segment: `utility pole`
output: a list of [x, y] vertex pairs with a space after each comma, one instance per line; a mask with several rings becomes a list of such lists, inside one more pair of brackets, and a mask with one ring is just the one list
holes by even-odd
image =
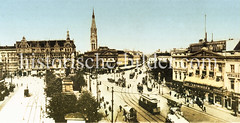
[[97, 100], [97, 102], [99, 102], [98, 99], [98, 73], [96, 69], [96, 92], [97, 96], [96, 94]]
[[159, 87], [158, 85], [159, 93], [160, 95], [160, 80], [158, 81]]
[[111, 117], [112, 121], [111, 122], [113, 123], [113, 115], [114, 110], [113, 105], [114, 102], [113, 97], [114, 91], [114, 87], [112, 87], [112, 111], [111, 115], [112, 115]]
[[90, 78], [91, 74], [91, 70], [90, 68], [89, 75], [89, 89], [91, 93], [91, 76]]
[[114, 83], [116, 81], [115, 78], [115, 69], [113, 69], [114, 71]]
[[162, 85], [162, 96], [163, 94], [163, 83]]

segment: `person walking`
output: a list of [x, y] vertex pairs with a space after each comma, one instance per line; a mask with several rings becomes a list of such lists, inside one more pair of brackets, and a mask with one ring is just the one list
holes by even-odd
[[119, 107], [121, 113], [122, 109], [122, 106], [121, 105]]
[[108, 113], [106, 108], [105, 113], [105, 115], [108, 116]]

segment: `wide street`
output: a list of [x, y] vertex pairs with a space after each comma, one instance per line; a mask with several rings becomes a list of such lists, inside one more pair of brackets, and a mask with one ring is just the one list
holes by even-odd
[[[139, 70], [141, 70], [140, 69], [144, 72], [142, 74], [134, 75], [136, 76], [132, 79], [129, 78], [130, 73], [134, 72], [134, 69], [132, 70], [125, 71], [125, 75], [124, 73], [123, 77], [126, 78], [126, 85], [127, 87], [124, 88], [119, 86], [114, 83], [112, 83], [107, 80], [109, 78], [113, 78], [114, 80], [114, 74], [109, 74], [99, 75], [98, 78], [98, 83], [102, 83], [98, 87], [100, 91], [99, 93], [99, 97], [104, 97], [105, 101], [107, 101], [111, 103], [107, 106], [111, 106], [112, 95], [111, 88], [114, 87], [114, 121], [122, 121], [123, 118], [119, 118], [119, 106], [128, 105], [132, 107], [137, 110], [137, 120], [140, 122], [163, 122], [165, 121], [170, 108], [167, 104], [167, 98], [176, 98], [172, 96], [168, 96], [170, 91], [168, 87], [160, 85], [160, 95], [159, 92], [159, 88], [153, 88], [153, 90], [152, 91], [148, 91], [146, 86], [144, 84], [143, 90], [143, 94], [147, 94], [160, 100], [159, 102], [160, 108], [160, 114], [158, 115], [154, 115], [150, 113], [140, 106], [139, 107], [138, 101], [141, 94], [138, 92], [137, 88], [137, 84], [143, 80], [141, 79], [147, 75], [145, 72], [147, 70], [143, 67], [139, 68]], [[195, 103], [195, 108], [183, 105], [181, 109], [186, 120], [190, 122], [199, 122], [203, 121], [212, 122], [225, 122], [228, 120], [221, 119], [219, 118], [199, 110], [196, 110], [197, 105]], [[92, 79], [91, 81], [92, 87], [92, 92], [95, 97], [96, 95], [96, 90], [97, 86], [96, 85], [96, 79]], [[115, 80], [117, 81], [119, 77], [123, 76], [119, 73], [115, 73]], [[111, 114], [109, 111], [109, 114], [106, 120], [111, 122]], [[129, 89], [128, 87], [131, 83], [131, 87]], [[109, 88], [109, 90], [106, 89]]]
[[[45, 116], [45, 104], [44, 85], [44, 80], [36, 77], [23, 77], [21, 78], [14, 78], [12, 82], [19, 86], [16, 86], [15, 91], [12, 96], [8, 101], [2, 108], [0, 112], [0, 122], [3, 123], [17, 123], [21, 122], [28, 123], [42, 123], [42, 121], [46, 121]], [[29, 90], [30, 96], [28, 97], [24, 97], [24, 89], [25, 89], [28, 88]], [[49, 122], [52, 120], [48, 120]], [[10, 80], [5, 80], [8, 81]]]
[[[111, 113], [108, 109], [111, 105], [112, 95], [112, 86], [114, 89], [113, 95], [114, 103], [114, 121], [118, 121], [120, 122], [124, 121], [123, 115], [119, 111], [119, 106], [128, 105], [136, 109], [137, 113], [137, 120], [140, 122], [165, 122], [166, 118], [169, 111], [169, 107], [167, 104], [167, 98], [171, 98], [174, 100], [181, 102], [183, 99], [176, 100], [177, 98], [169, 95], [170, 91], [168, 87], [160, 85], [160, 95], [159, 92], [159, 88], [154, 87], [152, 91], [148, 91], [145, 85], [143, 87], [143, 94], [149, 95], [152, 97], [156, 97], [159, 101], [160, 110], [160, 114], [154, 115], [150, 113], [140, 106], [139, 105], [138, 101], [141, 94], [137, 91], [137, 84], [143, 80], [141, 79], [147, 75], [146, 68], [142, 67], [137, 69], [142, 71], [141, 75], [136, 73], [133, 79], [128, 78], [130, 77], [128, 76], [136, 70], [131, 70], [125, 71], [123, 76], [119, 73], [113, 74], [108, 74], [98, 75], [98, 79], [91, 79], [92, 94], [96, 97], [96, 81], [98, 81], [99, 94], [99, 98], [104, 96], [104, 102], [110, 102], [106, 106], [105, 110], [102, 102], [101, 105], [101, 110], [104, 114], [107, 109], [107, 115], [102, 121], [104, 122], [108, 121], [109, 123], [111, 120]], [[0, 122], [22, 122], [26, 123], [39, 122], [37, 123], [46, 122], [53, 122], [53, 119], [46, 118], [45, 107], [44, 83], [43, 78], [31, 77], [23, 77], [19, 78], [15, 77], [12, 82], [17, 85], [14, 92], [10, 96], [5, 103], [1, 103], [0, 112]], [[225, 122], [230, 121], [223, 118], [215, 117], [215, 116], [197, 109], [196, 103], [194, 107], [183, 105], [181, 109], [186, 120], [190, 122], [198, 122], [202, 121], [213, 122]], [[126, 87], [121, 87], [114, 83], [109, 82], [107, 78], [111, 78], [117, 80], [122, 77], [126, 79]], [[30, 93], [30, 97], [24, 97], [24, 89], [28, 88]], [[6, 79], [7, 82], [10, 82], [10, 79]]]

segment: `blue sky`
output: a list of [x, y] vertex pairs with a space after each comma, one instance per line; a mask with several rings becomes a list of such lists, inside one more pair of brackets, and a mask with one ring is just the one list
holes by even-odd
[[199, 39], [204, 37], [204, 15], [207, 14], [207, 24], [208, 40], [211, 40], [211, 33], [214, 33], [214, 40], [233, 38], [240, 38], [240, 0], [152, 0], [68, 0], [2, 0], [0, 6], [0, 45], [13, 45], [17, 40], [21, 40], [24, 35], [28, 41], [29, 40], [66, 39], [66, 30], [70, 30], [70, 35], [75, 41], [78, 50], [84, 52], [90, 49], [90, 31], [92, 10], [94, 7], [96, 19], [96, 23], [98, 30], [98, 41], [100, 46], [109, 46], [110, 48], [139, 50], [147, 53], [151, 53], [158, 49], [167, 50], [174, 48], [182, 48], [186, 47], [191, 43], [198, 42]]

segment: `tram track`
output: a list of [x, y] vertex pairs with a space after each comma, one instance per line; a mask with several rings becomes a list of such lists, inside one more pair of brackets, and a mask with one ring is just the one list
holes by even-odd
[[[121, 93], [122, 100], [127, 104], [130, 106], [131, 106], [136, 109], [138, 114], [144, 118], [147, 122], [164, 122], [165, 120], [165, 118], [160, 119], [160, 118], [152, 114], [143, 108], [144, 107], [139, 106], [138, 101], [135, 100], [139, 100], [138, 99], [134, 100], [132, 96], [130, 95], [133, 93], [128, 91], [131, 89], [133, 89], [133, 87], [129, 88], [127, 92], [126, 89], [128, 88], [125, 88], [125, 92], [123, 92], [123, 88], [121, 88], [117, 86], [115, 86], [116, 88], [115, 87], [115, 92]], [[106, 86], [114, 86], [114, 83], [111, 83], [111, 84], [107, 82], [103, 84]], [[136, 92], [135, 94], [137, 94]]]
[[[130, 101], [132, 100], [126, 101], [128, 100], [124, 98], [127, 96], [124, 96], [122, 90], [124, 89], [122, 88], [119, 87], [115, 88], [117, 91], [115, 91], [121, 94], [120, 96], [122, 96], [120, 98], [128, 105], [133, 107], [134, 106], [136, 105], [132, 102]], [[137, 114], [141, 116], [143, 118], [148, 122], [153, 122], [150, 120], [148, 120], [152, 118], [148, 118], [144, 115], [146, 114], [143, 114], [138, 111], [137, 112]], [[102, 84], [106, 85], [104, 86], [113, 86], [113, 85], [107, 82]], [[134, 108], [137, 110], [138, 110], [139, 109]], [[106, 84], [107, 83], [109, 84]]]
[[[158, 115], [162, 117], [161, 118], [157, 117], [158, 116], [153, 115], [149, 112], [140, 106], [138, 106], [140, 110], [141, 107], [143, 111], [144, 109], [145, 114], [148, 114], [152, 119], [153, 117], [154, 121], [160, 122], [158, 121], [164, 122], [165, 120], [165, 118], [164, 117], [160, 115]], [[131, 92], [129, 92], [129, 89], [127, 95], [128, 95], [128, 99], [131, 99], [135, 104], [139, 105], [138, 102], [139, 101], [135, 101], [137, 100], [139, 100], [135, 97], [137, 99], [135, 100], [134, 101], [134, 96], [133, 98], [131, 93], [130, 95]], [[134, 85], [133, 87], [130, 89], [133, 89]]]
[[[164, 122], [166, 118], [162, 115], [160, 114], [156, 115], [153, 115], [156, 117], [160, 120], [164, 120]], [[131, 95], [129, 95], [134, 101], [134, 99], [137, 100], [139, 99], [135, 96], [135, 94]], [[132, 87], [132, 91], [133, 93], [133, 88], [135, 85]], [[155, 95], [157, 95], [152, 93], [154, 92], [149, 93]], [[135, 102], [136, 102], [136, 101], [135, 100]]]
[[[123, 101], [127, 104], [133, 107], [137, 105], [134, 105], [134, 103], [130, 100], [127, 101], [127, 99], [124, 98], [123, 93], [121, 93], [122, 99], [123, 99]], [[137, 110], [137, 114], [142, 116], [141, 117], [143, 117], [147, 122], [152, 122], [151, 120], [149, 120], [149, 118], [146, 118], [146, 116], [145, 115], [138, 111], [139, 108], [135, 108]], [[150, 118], [154, 120], [153, 118], [150, 117], [149, 115]], [[139, 117], [137, 116], [137, 117]], [[129, 102], [130, 102], [130, 103]], [[131, 104], [130, 104], [131, 103]]]
[[[29, 97], [28, 102], [26, 106], [24, 116], [23, 117], [24, 119], [27, 118], [28, 108], [30, 108], [29, 115], [28, 116], [27, 123], [30, 123], [35, 122], [36, 113], [37, 111], [38, 105], [37, 105], [39, 97], [39, 90], [35, 91], [33, 94], [34, 96], [33, 97]], [[34, 109], [36, 110], [34, 111], [36, 112], [32, 113]]]

